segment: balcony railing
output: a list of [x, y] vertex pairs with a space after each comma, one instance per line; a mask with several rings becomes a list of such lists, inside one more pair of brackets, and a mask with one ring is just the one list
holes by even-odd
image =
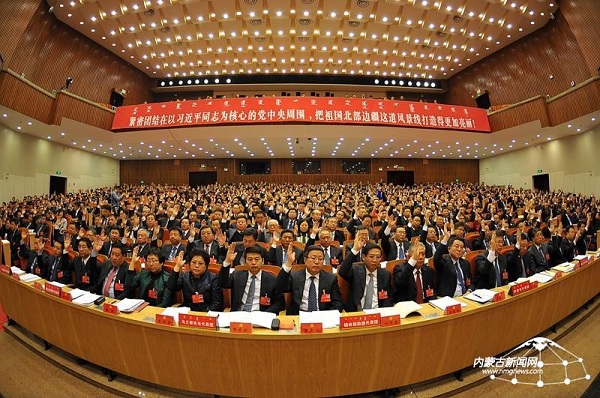
[[[29, 81], [22, 76], [8, 69], [3, 69], [0, 73], [0, 104], [42, 122], [49, 124], [60, 125], [62, 118], [67, 118], [106, 130], [110, 130], [115, 111], [105, 105], [95, 103], [66, 91], [49, 92]], [[554, 97], [548, 97], [538, 96], [507, 106], [488, 115], [492, 131], [499, 131], [533, 121], [539, 120], [542, 127], [554, 126], [590, 113], [600, 109], [600, 76], [595, 76]]]

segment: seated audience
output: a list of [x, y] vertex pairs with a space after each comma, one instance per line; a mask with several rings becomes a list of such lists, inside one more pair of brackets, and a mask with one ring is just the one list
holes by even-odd
[[231, 311], [260, 311], [271, 312], [277, 314], [285, 308], [285, 302], [282, 292], [276, 288], [276, 277], [270, 273], [262, 270], [262, 266], [264, 262], [263, 251], [256, 245], [245, 248], [244, 252], [245, 262], [247, 269], [230, 272], [230, 268], [237, 256], [234, 243], [229, 248], [225, 259], [219, 273], [218, 279], [218, 283], [221, 288], [225, 288], [232, 289], [231, 294]]
[[316, 246], [309, 246], [305, 251], [306, 255], [305, 260], [306, 268], [301, 270], [295, 271], [290, 270], [295, 259], [294, 251], [289, 247], [286, 263], [283, 266], [277, 277], [277, 290], [284, 293], [288, 292], [292, 292], [292, 298], [286, 312], [289, 315], [298, 315], [300, 311], [319, 311], [336, 309], [341, 312], [343, 307], [341, 294], [338, 284], [336, 276], [323, 270], [324, 254], [322, 249]]
[[[172, 291], [168, 288], [169, 273], [163, 269], [165, 258], [159, 249], [152, 248], [145, 259], [145, 267], [138, 274], [135, 269], [141, 267], [141, 263], [139, 255], [139, 248], [134, 248], [131, 260], [129, 264], [125, 280], [126, 289], [131, 290], [139, 289], [135, 298], [142, 299], [153, 306], [164, 307], [170, 306], [172, 302]], [[182, 257], [184, 252], [180, 252]]]
[[[392, 306], [393, 302], [393, 293], [391, 283], [392, 278], [388, 270], [380, 266], [382, 254], [381, 248], [377, 245], [367, 242], [366, 235], [360, 235], [354, 241], [353, 247], [340, 266], [338, 270], [339, 275], [344, 279], [349, 282], [350, 288], [348, 300], [345, 304], [345, 310], [350, 312], [361, 311], [364, 309], [372, 309]], [[361, 247], [363, 253], [361, 258], [358, 257]], [[363, 260], [359, 263], [357, 260]]]
[[210, 259], [207, 252], [198, 248], [194, 248], [189, 254], [189, 271], [181, 273], [185, 263], [183, 251], [179, 253], [175, 260], [175, 265], [168, 281], [167, 286], [170, 291], [174, 293], [181, 290], [183, 297], [183, 306], [188, 307], [193, 311], [205, 312], [212, 311], [223, 311], [224, 307], [223, 298], [223, 293], [218, 284], [218, 280], [217, 276], [208, 270]]

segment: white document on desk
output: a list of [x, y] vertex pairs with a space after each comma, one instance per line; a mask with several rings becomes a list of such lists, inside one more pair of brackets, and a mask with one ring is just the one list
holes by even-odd
[[546, 283], [552, 280], [553, 278], [553, 276], [543, 273], [538, 273], [533, 275], [528, 278], [530, 282], [532, 282], [536, 281], [540, 283]]
[[50, 284], [58, 287], [62, 289], [64, 287], [66, 287], [66, 285], [55, 281], [51, 282], [47, 282]]
[[338, 327], [340, 322], [340, 312], [336, 310], [329, 310], [325, 311], [315, 311], [309, 312], [299, 311], [299, 318], [300, 324], [307, 323], [321, 323], [323, 329], [334, 328]]
[[272, 325], [272, 321], [276, 318], [276, 314], [268, 312], [256, 311], [251, 312], [241, 311], [224, 312], [210, 311], [209, 310], [208, 315], [217, 317], [217, 323], [219, 327], [225, 328], [229, 328], [232, 322], [245, 323], [250, 323], [255, 326], [262, 327], [270, 329]]
[[89, 292], [84, 292], [86, 293], [82, 295], [72, 301], [75, 305], [76, 304], [84, 306], [88, 306], [92, 305], [95, 300], [101, 297], [102, 296]]
[[11, 269], [12, 273], [20, 276], [27, 273], [20, 268], [15, 266], [13, 266], [9, 269]]
[[179, 314], [187, 314], [192, 310], [188, 307], [166, 307], [161, 314], [162, 315], [174, 317], [173, 318], [176, 324], [180, 323], [179, 322]]
[[442, 310], [443, 311], [445, 311], [447, 307], [458, 304], [460, 304], [462, 308], [467, 306], [467, 304], [466, 304], [448, 296], [444, 296], [444, 297], [438, 299], [430, 300], [429, 303]]
[[406, 318], [409, 314], [414, 313], [419, 313], [419, 312], [423, 307], [419, 304], [413, 301], [402, 301], [395, 304], [394, 308], [398, 310], [400, 313], [401, 318]]
[[27, 283], [28, 283], [43, 279], [39, 276], [34, 274], [24, 274], [19, 276], [20, 280]]
[[116, 305], [120, 312], [127, 313], [133, 312], [137, 308], [144, 303], [144, 299], [133, 299], [125, 298], [116, 304]]
[[387, 316], [400, 315], [400, 311], [396, 308], [392, 307], [382, 307], [384, 308], [368, 309], [364, 309], [363, 312], [367, 314], [379, 314], [382, 316]]
[[497, 292], [491, 290], [485, 289], [478, 289], [464, 296], [467, 299], [478, 302], [483, 304], [484, 303], [492, 301], [495, 296]]
[[70, 295], [72, 300], [74, 300], [82, 296], [87, 293], [89, 293], [85, 291], [77, 288], [70, 291], [69, 292]]
[[559, 271], [560, 271], [563, 273], [567, 273], [572, 271], [575, 269], [575, 265], [568, 262], [567, 262], [560, 264], [552, 268], [552, 270]]

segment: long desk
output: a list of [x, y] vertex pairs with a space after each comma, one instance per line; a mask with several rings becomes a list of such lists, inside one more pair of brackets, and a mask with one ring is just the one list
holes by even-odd
[[[106, 314], [95, 307], [89, 308], [79, 306], [37, 290], [4, 274], [0, 274], [0, 301], [6, 313], [21, 325], [51, 344], [86, 360], [119, 373], [160, 385], [192, 391], [231, 396], [291, 397], [331, 396], [380, 390], [420, 382], [472, 366], [475, 358], [498, 355], [537, 335], [566, 317], [600, 292], [600, 259], [536, 289], [494, 304], [481, 305], [465, 300], [468, 304], [462, 313], [429, 319], [419, 316], [403, 319], [401, 326], [343, 331], [336, 330], [314, 335], [255, 329], [252, 335], [230, 334], [227, 330], [211, 331], [157, 325], [148, 321], [163, 309], [147, 307], [139, 313], [115, 315]], [[439, 311], [425, 305], [430, 313]]]

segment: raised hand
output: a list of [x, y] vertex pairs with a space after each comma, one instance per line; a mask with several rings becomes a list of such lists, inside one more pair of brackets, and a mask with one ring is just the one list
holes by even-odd
[[179, 272], [183, 267], [185, 263], [184, 258], [184, 253], [182, 250], [174, 260], [175, 261], [175, 265], [173, 269], [174, 272]]
[[318, 234], [320, 229], [319, 224], [319, 222], [314, 222], [311, 231], [311, 235], [316, 235]]
[[287, 251], [286, 266], [291, 267], [294, 263], [296, 259], [296, 254], [293, 249], [293, 245], [291, 243], [288, 247]]
[[226, 238], [222, 230], [219, 228], [216, 235], [217, 241], [219, 245], [220, 246], [224, 246], [225, 242], [226, 242]]
[[226, 256], [226, 260], [225, 261], [230, 264], [234, 264], [233, 263], [236, 257], [236, 253], [235, 249], [237, 244], [237, 242], [232, 242], [229, 246]]
[[93, 244], [93, 252], [94, 250], [97, 254], [102, 249], [103, 243], [102, 238], [97, 236]]
[[388, 216], [388, 226], [392, 231], [396, 227], [397, 219], [397, 217], [393, 214]]

